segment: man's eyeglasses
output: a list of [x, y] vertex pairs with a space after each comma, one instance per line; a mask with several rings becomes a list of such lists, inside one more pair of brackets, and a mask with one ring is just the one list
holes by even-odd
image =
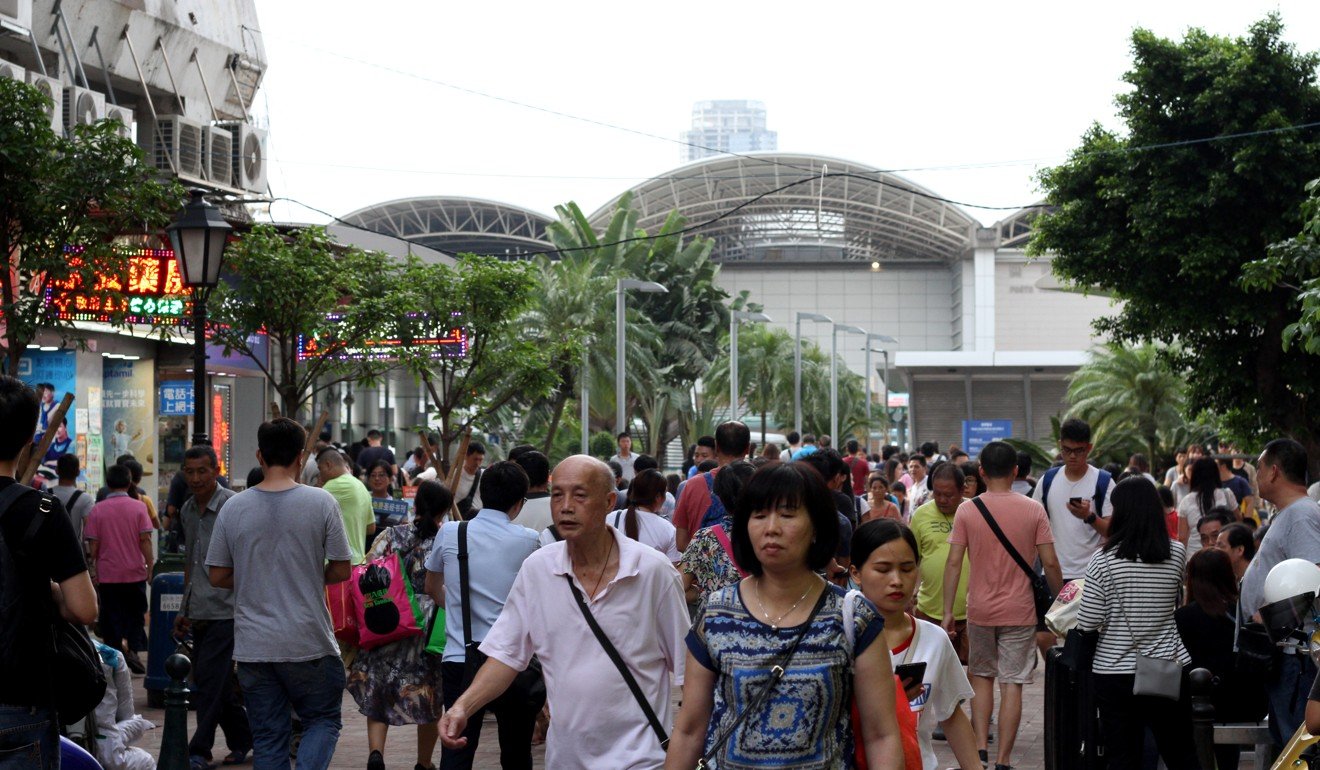
[[1089, 447], [1085, 445], [1072, 447], [1060, 444], [1059, 448], [1061, 454], [1066, 457], [1076, 457], [1085, 455], [1089, 451]]

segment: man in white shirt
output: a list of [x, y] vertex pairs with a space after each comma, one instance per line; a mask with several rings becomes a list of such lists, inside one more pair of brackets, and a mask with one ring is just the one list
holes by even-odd
[[618, 452], [609, 459], [613, 462], [617, 462], [620, 466], [622, 479], [630, 483], [635, 475], [634, 465], [637, 455], [631, 452], [632, 440], [629, 434], [625, 431], [618, 434], [617, 438]]
[[535, 450], [526, 450], [511, 459], [523, 468], [528, 477], [529, 486], [523, 506], [518, 518], [519, 525], [541, 533], [553, 523], [548, 489], [549, 475], [549, 462], [545, 455]]
[[477, 441], [472, 441], [468, 444], [455, 493], [455, 503], [462, 518], [469, 518], [482, 508], [479, 480], [482, 474], [481, 470], [486, 452], [484, 445]]
[[911, 482], [907, 486], [908, 515], [929, 500], [930, 492], [927, 477], [927, 458], [922, 454], [915, 452], [908, 461], [907, 469]]
[[[552, 475], [551, 496], [555, 525], [565, 540], [539, 549], [523, 563], [502, 612], [479, 649], [489, 657], [471, 686], [446, 713], [439, 726], [442, 744], [455, 749], [467, 744], [462, 735], [470, 717], [505, 690], [535, 654], [543, 666], [553, 727], [548, 736], [545, 766], [562, 770], [608, 767], [660, 770], [665, 754], [658, 731], [667, 732], [672, 721], [671, 686], [682, 681], [686, 649], [683, 641], [690, 624], [678, 573], [663, 555], [648, 546], [632, 541], [604, 521], [616, 498], [609, 468], [597, 459], [580, 455], [561, 461]], [[588, 612], [621, 657], [658, 724], [653, 725], [586, 620]]]

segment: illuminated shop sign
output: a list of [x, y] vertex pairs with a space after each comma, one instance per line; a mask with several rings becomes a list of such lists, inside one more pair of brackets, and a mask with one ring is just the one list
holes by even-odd
[[[189, 313], [191, 307], [173, 250], [140, 248], [127, 252], [128, 266], [126, 275], [97, 274], [92, 286], [85, 287], [82, 275], [73, 275], [61, 281], [52, 281], [46, 291], [46, 305], [53, 316], [59, 320], [106, 322], [121, 318], [133, 323], [176, 325]], [[71, 250], [71, 259], [77, 260], [77, 250]]]
[[330, 324], [323, 334], [315, 336], [300, 336], [298, 343], [298, 360], [328, 357], [335, 360], [396, 360], [401, 350], [413, 352], [425, 351], [431, 359], [467, 356], [469, 340], [462, 328], [437, 329], [424, 314], [408, 314], [391, 333], [350, 346], [335, 338], [335, 323], [343, 318], [343, 314], [331, 314], [326, 317]]

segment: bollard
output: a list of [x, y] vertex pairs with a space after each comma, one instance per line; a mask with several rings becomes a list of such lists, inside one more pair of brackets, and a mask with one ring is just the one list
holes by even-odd
[[170, 680], [165, 692], [165, 715], [160, 754], [156, 770], [189, 770], [187, 708], [187, 689], [185, 683], [191, 669], [190, 660], [185, 656], [177, 653], [170, 656], [165, 662], [165, 668]]
[[1214, 747], [1214, 730], [1215, 712], [1211, 697], [1215, 677], [1208, 669], [1198, 668], [1191, 671], [1188, 677], [1190, 685], [1193, 735], [1197, 756], [1202, 770], [1216, 770], [1216, 763]]

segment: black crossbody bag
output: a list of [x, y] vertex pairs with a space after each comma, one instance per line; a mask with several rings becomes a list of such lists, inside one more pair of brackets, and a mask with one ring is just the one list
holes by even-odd
[[810, 629], [812, 622], [828, 598], [831, 588], [826, 585], [799, 633], [785, 652], [784, 651], [770, 668], [770, 675], [762, 688], [726, 729], [722, 731], [709, 750], [701, 757], [696, 766], [697, 770], [703, 770], [751, 713], [760, 711], [783, 676], [801, 642]]
[[[463, 521], [458, 524], [458, 553], [460, 577], [460, 596], [465, 646], [464, 651], [465, 655], [463, 681], [464, 692], [470, 686], [481, 666], [485, 663], [487, 656], [479, 650], [480, 642], [472, 640], [469, 576], [469, 554], [467, 546], [466, 528], [469, 522]], [[524, 707], [530, 712], [538, 712], [546, 701], [545, 684], [539, 660], [533, 655], [527, 668], [517, 674], [512, 684], [498, 698], [504, 702]]]
[[1043, 623], [1046, 614], [1050, 609], [1054, 600], [1045, 581], [1024, 559], [1008, 539], [993, 517], [985, 504], [978, 496], [972, 500], [1002, 545], [1029, 579], [1032, 588], [1037, 624]]

